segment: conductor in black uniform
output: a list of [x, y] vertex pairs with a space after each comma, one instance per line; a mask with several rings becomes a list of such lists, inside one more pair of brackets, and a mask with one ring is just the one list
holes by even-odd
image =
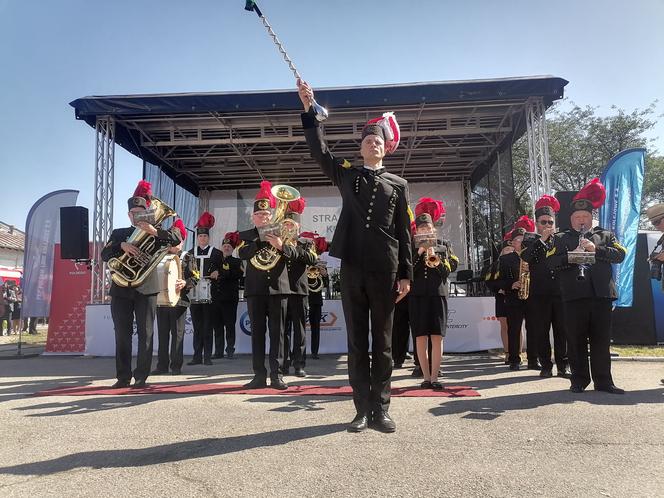
[[[145, 387], [151, 369], [153, 350], [153, 335], [157, 296], [160, 290], [156, 272], [152, 271], [142, 284], [136, 287], [122, 287], [113, 282], [110, 287], [111, 305], [111, 313], [114, 325], [116, 351], [115, 355], [117, 382], [111, 387], [116, 388], [129, 387], [132, 376], [135, 380], [133, 386], [137, 388]], [[139, 256], [140, 250], [127, 240], [136, 230], [140, 230], [154, 237], [157, 247], [174, 246], [182, 242], [178, 228], [172, 228], [168, 231], [156, 228], [145, 221], [134, 222], [134, 215], [148, 209], [152, 200], [151, 184], [142, 180], [128, 202], [128, 216], [133, 226], [113, 230], [110, 239], [102, 251], [102, 260], [107, 262], [111, 259], [120, 257], [124, 254], [131, 256]], [[138, 344], [136, 369], [132, 372], [132, 339], [134, 318], [137, 326]]]
[[[612, 264], [620, 264], [626, 256], [625, 248], [620, 245], [613, 233], [600, 227], [591, 228], [593, 209], [602, 206], [606, 195], [603, 185], [595, 178], [575, 196], [572, 203], [571, 228], [555, 235], [554, 246], [548, 253], [547, 264], [558, 273], [567, 334], [568, 353], [571, 370], [571, 392], [580, 393], [593, 381], [595, 390], [616, 394], [624, 394], [623, 390], [615, 386], [611, 374], [610, 348], [612, 303], [617, 297], [616, 287], [612, 277]], [[575, 264], [572, 251], [594, 253], [595, 262], [588, 264]], [[590, 370], [588, 363], [588, 344], [590, 348]]]
[[[342, 209], [330, 248], [330, 255], [341, 259], [341, 281], [342, 301], [348, 336], [348, 359], [349, 379], [357, 414], [348, 427], [352, 433], [366, 430], [370, 418], [373, 427], [384, 432], [394, 432], [397, 426], [388, 413], [390, 401], [390, 383], [393, 365], [391, 354], [394, 304], [408, 293], [412, 276], [412, 265], [408, 185], [405, 180], [385, 171], [382, 159], [397, 148], [399, 136], [398, 125], [391, 113], [370, 122], [363, 128], [360, 153], [365, 164], [354, 168], [347, 160], [335, 157], [325, 143], [317, 121], [311, 110], [313, 91], [306, 83], [298, 81], [299, 95], [305, 110], [301, 117], [305, 136], [311, 154], [323, 172], [339, 190], [342, 200]], [[369, 358], [369, 333], [372, 339], [372, 363]]]
[[530, 297], [526, 305], [527, 324], [537, 345], [538, 356], [541, 367], [540, 377], [552, 377], [551, 345], [549, 335], [553, 327], [554, 347], [554, 356], [559, 377], [569, 378], [566, 341], [563, 311], [557, 274], [548, 267], [546, 260], [546, 253], [553, 248], [555, 228], [555, 215], [561, 206], [554, 196], [544, 195], [535, 204], [536, 233], [525, 233], [523, 244], [524, 248], [520, 257], [529, 264], [530, 278]]
[[219, 275], [212, 288], [213, 308], [213, 323], [215, 343], [215, 353], [213, 358], [223, 358], [225, 353], [229, 359], [234, 358], [236, 336], [235, 331], [239, 298], [239, 287], [243, 274], [242, 260], [232, 255], [233, 251], [240, 244], [239, 232], [227, 232], [224, 237], [221, 247], [222, 256], [219, 265]]

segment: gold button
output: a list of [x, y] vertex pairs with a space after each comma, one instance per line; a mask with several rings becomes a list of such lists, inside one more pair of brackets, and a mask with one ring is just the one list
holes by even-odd
[[371, 227], [369, 226], [371, 225], [367, 223], [365, 226], [367, 228]]
[[373, 201], [368, 204], [371, 206], [373, 206], [374, 202], [373, 204]]
[[369, 216], [367, 216], [366, 220], [367, 218], [367, 221], [370, 221], [371, 217]]
[[371, 198], [374, 199], [375, 199], [375, 195], [372, 195]]
[[368, 212], [371, 213], [372, 211], [372, 209], [368, 209]]

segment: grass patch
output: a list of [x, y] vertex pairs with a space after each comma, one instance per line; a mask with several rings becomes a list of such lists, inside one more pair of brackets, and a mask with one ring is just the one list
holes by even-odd
[[646, 346], [624, 345], [611, 345], [611, 351], [619, 354], [619, 356], [630, 357], [644, 356], [657, 357], [664, 357], [664, 346]]

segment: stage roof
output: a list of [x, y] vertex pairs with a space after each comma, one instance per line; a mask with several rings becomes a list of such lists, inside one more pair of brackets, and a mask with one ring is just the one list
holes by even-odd
[[[134, 155], [159, 166], [180, 185], [197, 194], [199, 189], [212, 190], [256, 187], [263, 176], [275, 183], [286, 183], [297, 186], [330, 185], [310, 157], [302, 132], [300, 118], [301, 104], [294, 88], [286, 90], [213, 93], [198, 93], [84, 97], [71, 102], [76, 116], [94, 127], [97, 117], [111, 116], [116, 122], [115, 141]], [[384, 162], [387, 168], [413, 182], [448, 181], [470, 179], [476, 181], [483, 173], [495, 153], [509, 146], [524, 132], [526, 103], [529, 98], [542, 98], [546, 107], [563, 96], [566, 80], [551, 75], [520, 78], [419, 83], [316, 89], [316, 100], [330, 110], [330, 116], [324, 125], [326, 138], [333, 153], [358, 164], [361, 127], [367, 120], [389, 110], [395, 112], [401, 128], [402, 136], [400, 148]]]

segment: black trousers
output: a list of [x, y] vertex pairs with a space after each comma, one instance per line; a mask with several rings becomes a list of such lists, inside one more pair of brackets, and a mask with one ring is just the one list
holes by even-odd
[[[111, 296], [111, 314], [114, 325], [116, 352], [115, 356], [116, 362], [116, 376], [119, 381], [129, 382], [133, 376], [136, 380], [147, 380], [151, 370], [153, 350], [153, 335], [157, 295], [145, 295], [133, 290], [130, 297]], [[133, 326], [134, 318], [136, 322], [138, 339], [138, 345], [136, 369], [132, 372], [132, 346]]]
[[[605, 299], [586, 298], [563, 303], [567, 337], [568, 354], [571, 371], [571, 385], [584, 388], [590, 384], [592, 372], [592, 380], [596, 388], [608, 387], [614, 384], [611, 373], [610, 345], [612, 314], [612, 300]], [[588, 343], [590, 347], [590, 356], [588, 352]], [[590, 369], [587, 361], [590, 357]]]
[[[285, 355], [288, 355], [293, 366], [297, 369], [304, 368], [306, 359], [306, 322], [305, 299], [305, 295], [288, 295], [288, 314], [290, 317], [290, 328], [286, 326], [285, 337]], [[290, 339], [290, 329], [292, 329], [292, 343]]]
[[395, 365], [403, 365], [407, 351], [410, 334], [409, 319], [409, 298], [407, 296], [395, 305], [392, 332], [392, 357]]
[[183, 342], [185, 330], [185, 322], [187, 307], [183, 306], [176, 306], [172, 307], [164, 306], [158, 306], [156, 311], [159, 344], [158, 345], [158, 356], [157, 369], [164, 371], [174, 371], [181, 370], [183, 363]]
[[265, 379], [267, 375], [265, 363], [266, 334], [269, 329], [269, 365], [271, 378], [279, 378], [284, 364], [284, 324], [288, 299], [288, 295], [272, 295], [268, 296], [253, 296], [247, 297], [247, 304], [251, 327], [252, 363], [254, 373], [257, 378]]
[[505, 307], [508, 327], [508, 341], [509, 357], [508, 359], [510, 364], [518, 364], [522, 361], [520, 360], [521, 340], [521, 331], [526, 312], [526, 305], [522, 301], [522, 303], [506, 305]]
[[532, 315], [528, 313], [528, 303], [532, 300], [532, 296], [522, 304], [524, 308], [524, 315], [526, 334], [526, 348], [527, 362], [528, 366], [534, 366], [538, 364], [539, 348], [539, 337], [536, 331], [536, 327], [531, 322]]
[[213, 318], [214, 340], [215, 345], [214, 348], [215, 355], [222, 356], [225, 354], [233, 354], [235, 351], [235, 342], [236, 338], [235, 333], [237, 314], [238, 301], [219, 301], [213, 303]]
[[199, 304], [191, 304], [190, 309], [193, 327], [193, 344], [194, 348], [193, 361], [210, 360], [212, 355], [213, 339], [213, 319], [214, 309], [211, 303]]
[[312, 354], [316, 355], [319, 353], [320, 339], [320, 325], [322, 317], [322, 305], [317, 304], [311, 305], [310, 303], [309, 308], [309, 320], [311, 332], [311, 350]]
[[[347, 329], [349, 382], [353, 390], [353, 399], [357, 412], [369, 414], [380, 409], [387, 411], [390, 403], [392, 364], [392, 326], [396, 295], [395, 290], [396, 274], [387, 272], [369, 272], [358, 266], [347, 264], [342, 261], [341, 270], [341, 282], [342, 302]], [[369, 357], [369, 333], [372, 340], [372, 352], [371, 363]]]
[[553, 328], [554, 346], [554, 357], [558, 371], [564, 371], [568, 365], [563, 306], [560, 296], [544, 295], [531, 295], [527, 302], [527, 326], [537, 341], [538, 357], [542, 369], [551, 370], [553, 365], [551, 358], [551, 346], [549, 334], [550, 329]]

